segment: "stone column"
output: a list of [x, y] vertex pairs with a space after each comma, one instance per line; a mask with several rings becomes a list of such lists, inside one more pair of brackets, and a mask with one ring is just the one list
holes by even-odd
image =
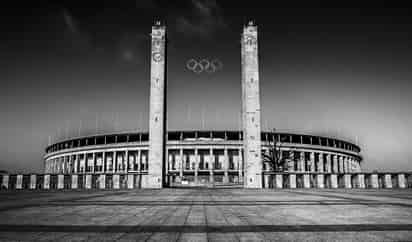
[[70, 156], [64, 156], [64, 161], [63, 159], [64, 165], [64, 172], [62, 173], [67, 174], [69, 173], [69, 164]]
[[259, 87], [258, 47], [258, 40], [257, 27], [253, 22], [249, 22], [248, 25], [244, 26], [241, 41], [241, 53], [242, 105], [242, 114], [243, 138], [245, 162], [245, 174], [246, 178], [244, 183], [244, 187], [249, 188], [262, 188], [262, 169], [261, 146], [260, 102]]
[[406, 188], [406, 183], [405, 174], [397, 174], [397, 178], [398, 188]]
[[125, 155], [125, 166], [124, 170], [125, 168], [125, 173], [128, 173], [129, 169], [129, 154], [127, 149], [126, 148]]
[[66, 161], [66, 169], [65, 174], [69, 174], [73, 171], [71, 171], [72, 167], [72, 155], [69, 155], [65, 157], [67, 158]]
[[337, 173], [339, 172], [338, 167], [339, 169], [338, 164], [338, 159], [337, 155], [333, 155], [333, 173]]
[[224, 172], [223, 183], [228, 183], [229, 181], [228, 172], [229, 164], [228, 149], [226, 148], [224, 148]]
[[345, 157], [345, 172], [348, 173], [350, 172], [350, 162], [349, 157]]
[[183, 175], [184, 162], [183, 157], [183, 149], [180, 149], [180, 160], [179, 175], [181, 181], [183, 177]]
[[62, 162], [63, 157], [59, 157], [58, 160], [58, 173], [62, 173], [63, 167], [63, 160]]
[[194, 179], [195, 183], [198, 183], [198, 175], [199, 163], [199, 159], [198, 150], [196, 147], [194, 153], [195, 162], [195, 166], [194, 169], [195, 167], [194, 175], [195, 175]]
[[344, 173], [344, 169], [343, 164], [344, 166], [343, 157], [341, 156], [339, 156], [339, 162], [338, 160], [339, 164], [339, 173]]
[[60, 171], [61, 165], [59, 164], [61, 164], [60, 161], [61, 158], [59, 157], [57, 158], [56, 159], [56, 173], [60, 173]]
[[102, 153], [102, 172], [105, 173], [107, 168], [106, 165], [107, 167], [106, 158], [106, 153], [104, 150]]
[[214, 183], [214, 176], [213, 169], [214, 171], [214, 166], [215, 160], [214, 162], [213, 148], [210, 148], [209, 153], [210, 159], [209, 157], [210, 162], [209, 167], [209, 181], [210, 183]]
[[92, 168], [92, 173], [95, 173], [96, 159], [96, 154], [94, 151], [92, 154], [92, 158], [93, 162], [92, 165], [93, 163]]
[[60, 173], [63, 174], [65, 173], [65, 166], [66, 156], [62, 156], [60, 162], [61, 162], [60, 166], [61, 164], [61, 168]]
[[84, 153], [84, 157], [83, 155], [84, 159], [84, 169], [83, 173], [86, 173], [88, 164], [87, 155], [87, 153]]
[[[163, 185], [169, 186], [169, 181], [171, 181], [171, 177], [169, 177], [169, 170], [173, 167], [171, 163], [172, 161], [171, 157], [169, 157], [169, 152], [167, 148], [165, 146], [165, 154], [164, 156], [166, 161], [164, 163], [166, 167], [165, 166], [164, 177], [164, 183]], [[166, 141], [167, 143], [167, 139], [165, 139]]]
[[348, 172], [352, 173], [353, 172], [352, 167], [353, 166], [352, 162], [352, 158], [351, 157], [347, 157], [348, 163]]
[[319, 153], [318, 156], [319, 157], [318, 164], [318, 170], [316, 171], [320, 172], [324, 172], [324, 166], [323, 153]]
[[332, 172], [331, 157], [331, 156], [328, 152], [326, 155], [326, 164], [325, 168], [326, 168], [325, 172], [330, 173]]
[[310, 152], [310, 172], [315, 172], [315, 154], [314, 152]]
[[242, 150], [243, 149], [239, 148], [238, 153], [238, 158], [239, 156], [238, 160], [239, 164], [238, 165], [238, 170], [239, 182], [243, 181], [243, 163]]
[[165, 68], [166, 62], [166, 27], [158, 22], [152, 27], [151, 56], [151, 65], [150, 110], [149, 133], [149, 163], [147, 181], [145, 182], [146, 188], [162, 188], [164, 184], [164, 180], [165, 166], [164, 168], [165, 138], [166, 110], [165, 100], [166, 86], [166, 72]]
[[116, 173], [117, 165], [117, 152], [115, 151], [113, 151], [112, 156], [113, 156], [112, 159], [112, 169], [113, 167], [112, 172], [112, 173]]
[[300, 160], [297, 162], [299, 162], [298, 165], [298, 171], [302, 172], [305, 171], [305, 154], [304, 152], [300, 152]]
[[295, 171], [294, 167], [295, 169], [294, 152], [295, 151], [291, 150], [289, 152], [290, 161], [289, 162], [288, 171], [293, 172]]
[[79, 154], [76, 154], [75, 157], [75, 166], [74, 164], [75, 173], [78, 173], [79, 167]]
[[[174, 154], [172, 154], [167, 150], [169, 149], [166, 149], [166, 153], [167, 161], [168, 166], [166, 170], [167, 174], [170, 171], [175, 170], [172, 168], [176, 167], [176, 162], [177, 161], [173, 161], [174, 157]], [[174, 164], [175, 166], [173, 166]]]
[[137, 161], [137, 169], [139, 172], [143, 169], [140, 168], [142, 167], [141, 164], [141, 154], [142, 150], [140, 149], [138, 150]]
[[384, 177], [384, 187], [387, 188], [392, 188], [392, 179], [391, 174], [385, 174]]

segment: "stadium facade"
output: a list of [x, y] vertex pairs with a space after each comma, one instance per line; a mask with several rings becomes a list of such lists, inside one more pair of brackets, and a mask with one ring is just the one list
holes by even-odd
[[[238, 183], [243, 181], [245, 163], [242, 132], [238, 131], [169, 131], [167, 137], [165, 166], [167, 179], [172, 183], [190, 182], [199, 184], [222, 183]], [[49, 174], [118, 174], [147, 173], [150, 168], [149, 155], [149, 133], [120, 133], [89, 136], [70, 139], [53, 144], [47, 147], [44, 159], [45, 163], [44, 173]], [[273, 143], [275, 139], [281, 156], [287, 157], [286, 161], [287, 165], [282, 172], [299, 173], [334, 173], [339, 174], [360, 172], [362, 160], [359, 147], [349, 142], [333, 138], [289, 133], [261, 132], [262, 152], [268, 152], [274, 147]], [[262, 171], [269, 171], [269, 164], [262, 162]]]

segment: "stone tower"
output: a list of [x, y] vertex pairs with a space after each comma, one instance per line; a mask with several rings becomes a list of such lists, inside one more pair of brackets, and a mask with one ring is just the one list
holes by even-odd
[[244, 187], [247, 188], [262, 188], [262, 169], [261, 146], [260, 104], [259, 87], [258, 47], [257, 26], [251, 21], [243, 28], [243, 32], [241, 36], [241, 62], [242, 108], [242, 123], [243, 135], [244, 157], [245, 166]]
[[163, 188], [165, 181], [164, 177], [165, 171], [164, 161], [165, 157], [165, 135], [166, 113], [166, 33], [166, 27], [157, 22], [152, 26], [151, 39], [151, 61], [150, 94], [150, 110], [149, 133], [149, 156], [148, 175], [142, 185], [142, 187], [149, 188]]

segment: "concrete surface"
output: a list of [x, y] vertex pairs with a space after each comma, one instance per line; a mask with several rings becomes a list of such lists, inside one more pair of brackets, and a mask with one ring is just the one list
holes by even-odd
[[82, 191], [0, 191], [0, 241], [186, 241], [353, 241], [412, 241], [412, 190], [280, 190], [208, 189], [164, 189], [160, 190]]

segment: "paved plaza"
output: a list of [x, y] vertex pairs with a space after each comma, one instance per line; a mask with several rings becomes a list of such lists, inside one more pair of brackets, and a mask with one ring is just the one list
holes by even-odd
[[7, 241], [280, 241], [354, 241], [412, 241], [412, 190], [256, 190], [234, 189], [183, 189], [145, 190], [85, 191], [0, 191], [0, 241]]

